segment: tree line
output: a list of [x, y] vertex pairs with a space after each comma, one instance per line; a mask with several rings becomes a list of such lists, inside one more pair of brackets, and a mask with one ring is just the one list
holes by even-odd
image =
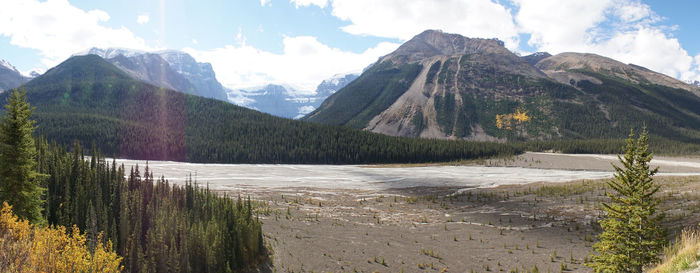
[[55, 143], [49, 144], [45, 137], [37, 140], [38, 162], [38, 171], [48, 175], [46, 182], [46, 201], [43, 209], [47, 222], [52, 225], [69, 226], [75, 225], [86, 233], [88, 247], [99, 243], [97, 236], [104, 231], [104, 239], [113, 242], [115, 251], [124, 258], [123, 265], [130, 272], [234, 272], [254, 267], [265, 261], [266, 254], [260, 222], [254, 214], [254, 206], [250, 200], [244, 201], [220, 195], [189, 180], [183, 185], [172, 185], [163, 177], [155, 177], [149, 169], [136, 166], [126, 173], [123, 165], [119, 166], [114, 162], [107, 162], [97, 149], [93, 147], [90, 158], [85, 157], [83, 148], [76, 142], [70, 152]]
[[[77, 140], [70, 150], [52, 140], [50, 144], [46, 137], [32, 138], [35, 123], [30, 119], [33, 109], [26, 100], [25, 92], [14, 90], [10, 96], [0, 126], [0, 201], [8, 203], [15, 208], [16, 221], [8, 206], [3, 207], [3, 219], [0, 230], [18, 231], [13, 226], [21, 226], [31, 222], [39, 227], [50, 226], [58, 229], [32, 229], [33, 239], [25, 242], [26, 236], [1, 236], [0, 243], [13, 246], [23, 242], [37, 253], [48, 253], [52, 245], [32, 246], [34, 242], [47, 242], [43, 238], [76, 242], [74, 248], [83, 250], [80, 255], [107, 256], [110, 265], [118, 267], [123, 256], [123, 266], [129, 272], [238, 272], [256, 267], [267, 259], [260, 221], [254, 214], [255, 206], [251, 200], [234, 199], [202, 187], [190, 179], [183, 185], [171, 185], [164, 177], [156, 178], [147, 166], [142, 169], [137, 166], [128, 171], [114, 162], [108, 162], [94, 143], [88, 158]], [[10, 259], [5, 265], [0, 258], [0, 268], [30, 270], [19, 263], [22, 259]], [[56, 230], [65, 233], [70, 226], [73, 234], [65, 238], [55, 234]]]

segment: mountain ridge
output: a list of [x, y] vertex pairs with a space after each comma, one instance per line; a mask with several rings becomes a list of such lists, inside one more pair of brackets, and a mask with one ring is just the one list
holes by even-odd
[[681, 81], [636, 65], [627, 65], [609, 58], [587, 53], [563, 53], [552, 56], [546, 52], [520, 57], [506, 49], [500, 41], [489, 39], [475, 39], [428, 29], [402, 45], [396, 51], [381, 57], [378, 63], [353, 82], [330, 97], [316, 110], [303, 118], [309, 121], [360, 128], [370, 131], [396, 136], [498, 141], [513, 140], [540, 140], [566, 138], [582, 139], [591, 138], [624, 137], [630, 128], [653, 123], [653, 133], [684, 141], [699, 140], [697, 135], [700, 104], [699, 89]]
[[4, 59], [0, 59], [0, 92], [2, 92], [18, 87], [32, 79], [31, 78], [23, 75], [14, 66]]
[[183, 52], [172, 50], [166, 50], [151, 52], [119, 48], [109, 48], [105, 49], [97, 48], [92, 48], [88, 50], [74, 55], [82, 55], [93, 54], [101, 57], [112, 63], [129, 74], [138, 79], [158, 86], [190, 94], [227, 101], [228, 99], [225, 89], [217, 80], [211, 64], [198, 62], [188, 54]]

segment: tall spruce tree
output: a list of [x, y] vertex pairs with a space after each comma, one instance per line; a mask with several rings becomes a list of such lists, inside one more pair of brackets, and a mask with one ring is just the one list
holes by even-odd
[[606, 217], [599, 222], [603, 231], [599, 237], [599, 241], [593, 247], [596, 253], [592, 257], [592, 262], [588, 265], [593, 268], [595, 272], [605, 272], [636, 273], [643, 272], [643, 267], [657, 261], [660, 252], [665, 244], [666, 232], [660, 225], [664, 215], [655, 211], [659, 200], [653, 196], [661, 187], [653, 182], [652, 176], [658, 171], [658, 168], [651, 169], [649, 163], [653, 156], [648, 150], [648, 135], [645, 127], [637, 140], [633, 132], [631, 132], [626, 144], [624, 156], [618, 156], [621, 166], [614, 165], [616, 172], [613, 179], [607, 182], [608, 188], [607, 195], [610, 199], [608, 203], [602, 203]]
[[10, 95], [5, 106], [6, 110], [0, 122], [0, 201], [6, 201], [13, 206], [16, 215], [22, 219], [26, 219], [35, 223], [42, 222], [43, 217], [41, 211], [43, 202], [42, 195], [45, 189], [41, 187], [41, 180], [44, 176], [36, 172], [36, 148], [32, 134], [33, 134], [35, 121], [30, 119], [34, 109], [29, 104], [26, 99], [26, 94], [24, 90], [14, 89]]

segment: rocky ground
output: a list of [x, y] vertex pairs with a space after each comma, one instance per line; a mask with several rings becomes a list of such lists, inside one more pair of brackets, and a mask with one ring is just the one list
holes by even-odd
[[[164, 175], [181, 184], [191, 175], [214, 189], [233, 195], [250, 196], [259, 202], [258, 213], [262, 220], [266, 240], [272, 253], [272, 272], [591, 272], [585, 265], [599, 229], [597, 224], [600, 202], [605, 200], [605, 178], [610, 176], [617, 158], [610, 155], [578, 155], [535, 153], [526, 153], [510, 158], [442, 164], [424, 164], [364, 166], [201, 164], [151, 161], [148, 166], [157, 176]], [[672, 239], [683, 227], [696, 226], [700, 215], [700, 175], [700, 158], [656, 157], [652, 164], [661, 168], [656, 180], [664, 186], [658, 196], [663, 199], [662, 210], [668, 214], [666, 224]], [[128, 167], [137, 164], [144, 166], [146, 162], [130, 160], [117, 160]], [[579, 180], [595, 177], [603, 180]]]
[[[248, 192], [264, 204], [259, 208], [267, 241], [273, 252], [273, 264], [276, 272], [533, 272], [536, 266], [539, 272], [591, 272], [584, 264], [590, 252], [598, 230], [599, 202], [604, 199], [604, 181], [595, 180], [564, 183], [540, 183], [483, 189], [462, 190], [455, 188], [416, 188], [380, 191], [338, 190], [327, 191], [310, 188], [291, 188]], [[695, 192], [700, 185], [700, 177], [658, 177], [658, 181], [664, 185], [659, 197], [663, 199], [662, 208], [668, 215], [666, 223], [672, 236], [685, 226], [696, 225], [700, 215], [700, 196]]]

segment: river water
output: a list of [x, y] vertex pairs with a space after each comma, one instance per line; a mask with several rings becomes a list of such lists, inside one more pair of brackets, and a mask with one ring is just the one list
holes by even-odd
[[[382, 167], [358, 165], [299, 165], [277, 164], [207, 164], [161, 161], [148, 161], [148, 168], [156, 177], [164, 176], [172, 183], [183, 184], [190, 175], [200, 184], [208, 184], [212, 189], [223, 190], [230, 190], [248, 188], [277, 188], [304, 187], [328, 189], [360, 189], [373, 190], [407, 188], [419, 186], [436, 187], [442, 186], [471, 188], [476, 187], [492, 187], [505, 184], [519, 184], [537, 182], [564, 182], [585, 179], [598, 179], [612, 177], [612, 171], [581, 171], [542, 169], [515, 167], [455, 166], [403, 167]], [[127, 170], [138, 164], [142, 174], [147, 161], [118, 159], [116, 163], [125, 165]]]

